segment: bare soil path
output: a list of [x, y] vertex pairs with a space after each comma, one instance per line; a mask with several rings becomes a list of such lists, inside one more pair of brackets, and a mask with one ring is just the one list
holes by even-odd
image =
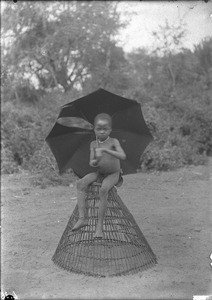
[[194, 295], [212, 295], [210, 255], [212, 251], [212, 221], [211, 213], [212, 179], [212, 159], [207, 166], [190, 167], [181, 169], [174, 172], [165, 172], [146, 174], [141, 173], [133, 175], [125, 176], [124, 183], [118, 192], [134, 217], [158, 259], [158, 264], [150, 270], [132, 275], [109, 278], [96, 278], [73, 274], [60, 269], [52, 263], [51, 258], [73, 210], [76, 204], [76, 189], [74, 184], [69, 187], [51, 187], [44, 189], [32, 187], [29, 183], [29, 174], [23, 173], [12, 175], [2, 176], [2, 201], [1, 205], [2, 213], [2, 291], [11, 294], [15, 292], [19, 299], [101, 299], [105, 298], [118, 299], [192, 299]]

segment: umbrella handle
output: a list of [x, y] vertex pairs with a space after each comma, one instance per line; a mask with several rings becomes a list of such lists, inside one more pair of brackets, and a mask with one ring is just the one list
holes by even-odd
[[98, 148], [99, 146], [99, 142], [97, 138], [97, 135], [96, 137], [96, 141]]

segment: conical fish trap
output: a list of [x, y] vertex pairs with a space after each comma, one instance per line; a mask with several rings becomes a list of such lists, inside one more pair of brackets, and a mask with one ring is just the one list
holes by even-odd
[[156, 257], [145, 238], [132, 215], [118, 195], [115, 186], [110, 191], [108, 197], [108, 204], [103, 225], [104, 239], [94, 239], [94, 235], [98, 218], [99, 188], [101, 184], [95, 183], [89, 187], [86, 201], [89, 221], [87, 226], [73, 232], [71, 230], [79, 218], [78, 210], [77, 204], [70, 218], [52, 259], [55, 264], [71, 272], [80, 273], [93, 276], [115, 276], [133, 273], [150, 268], [156, 264]]

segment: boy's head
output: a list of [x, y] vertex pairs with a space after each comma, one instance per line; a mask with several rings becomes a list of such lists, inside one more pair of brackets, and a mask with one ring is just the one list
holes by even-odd
[[102, 141], [104, 141], [110, 134], [112, 130], [112, 119], [108, 114], [102, 113], [96, 116], [94, 120], [94, 131], [96, 135], [96, 137]]

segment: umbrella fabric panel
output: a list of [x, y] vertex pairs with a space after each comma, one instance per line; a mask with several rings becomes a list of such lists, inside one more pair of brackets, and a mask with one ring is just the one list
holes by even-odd
[[117, 95], [104, 90], [105, 89], [100, 89], [90, 94], [76, 100], [65, 105], [60, 112], [59, 117], [71, 116], [75, 116], [82, 117], [82, 116], [92, 124], [96, 115], [100, 113], [106, 113], [112, 116], [117, 110], [122, 109], [129, 109], [133, 105], [138, 105], [137, 101], [127, 99]]
[[47, 141], [52, 138], [58, 136], [68, 134], [78, 133], [79, 134], [92, 134], [91, 130], [89, 129], [77, 127], [70, 127], [62, 125], [57, 122], [55, 124], [46, 138]]
[[[79, 159], [79, 155], [76, 161], [76, 163], [82, 165], [82, 160], [84, 160], [84, 164], [89, 164], [89, 153], [90, 143], [93, 138], [94, 138], [92, 134], [90, 133], [86, 134], [78, 133], [72, 134], [74, 133], [70, 133], [66, 134], [62, 135], [47, 139], [47, 142], [50, 148], [54, 155], [58, 165], [60, 173], [64, 172], [66, 170], [71, 167], [74, 168], [69, 164], [73, 161], [72, 157], [76, 152], [82, 155]], [[87, 148], [85, 152], [81, 154], [80, 149], [81, 145], [82, 145]], [[76, 174], [78, 173], [77, 171]]]
[[89, 165], [90, 153], [90, 143], [93, 139], [92, 137], [86, 136], [88, 137], [84, 137], [83, 142], [78, 146], [77, 151], [74, 152], [72, 156], [69, 156], [70, 158], [67, 164], [66, 165], [65, 170], [69, 168], [72, 168], [75, 174], [80, 178], [81, 178], [88, 174], [88, 173], [95, 172], [97, 169]]
[[140, 105], [138, 104], [137, 104], [125, 110], [122, 110], [115, 114], [112, 119], [113, 129], [118, 129], [125, 130], [129, 132], [145, 135], [151, 135], [143, 117], [143, 116]]
[[76, 117], [81, 118], [87, 120], [87, 119], [83, 113], [77, 108], [78, 107], [74, 105], [72, 101], [71, 105], [69, 104], [65, 104], [67, 105], [63, 106], [59, 114], [58, 119], [60, 118], [69, 117]]
[[72, 128], [79, 128], [87, 130], [93, 130], [94, 128], [94, 126], [84, 119], [77, 117], [62, 117], [57, 119], [57, 123], [58, 123], [64, 126]]
[[125, 131], [112, 131], [111, 136], [111, 137], [116, 138], [119, 140], [121, 146], [125, 152], [127, 157], [126, 156], [126, 160], [121, 160], [121, 167], [124, 175], [129, 174], [136, 173], [138, 168], [140, 167], [140, 163], [141, 155], [144, 151], [145, 149], [152, 139], [152, 137], [148, 135], [142, 135], [142, 136], [137, 134]]

